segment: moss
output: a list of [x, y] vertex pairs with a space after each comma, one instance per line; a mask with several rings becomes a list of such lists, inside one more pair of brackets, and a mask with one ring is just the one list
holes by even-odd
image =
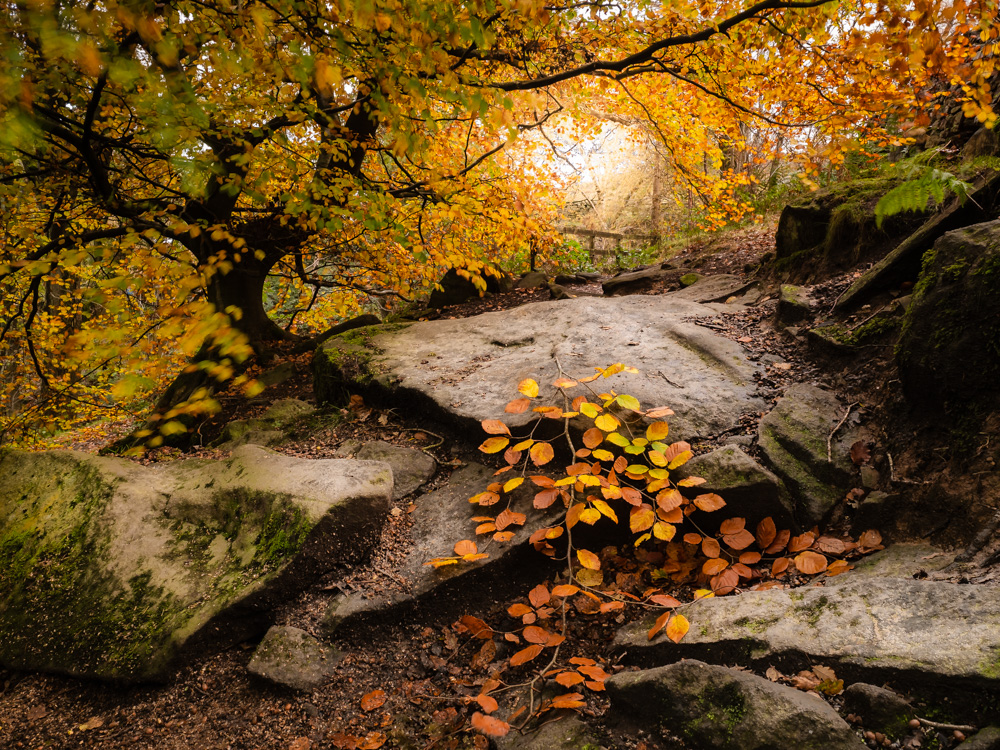
[[[43, 491], [33, 493], [27, 487], [21, 502], [28, 502], [21, 523], [8, 525], [0, 541], [0, 660], [10, 666], [38, 666], [48, 658], [50, 668], [73, 663], [83, 673], [144, 677], [151, 661], [157, 667], [153, 653], [190, 614], [169, 593], [151, 583], [151, 573], [143, 573], [123, 582], [110, 571], [108, 536], [100, 521], [114, 488], [101, 480], [92, 467], [80, 466], [60, 482], [38, 482]], [[51, 513], [52, 492], [62, 484], [77, 490], [64, 512], [66, 527], [39, 531], [41, 516]]]
[[331, 338], [316, 351], [313, 362], [315, 388], [318, 401], [322, 403], [338, 403], [346, 401], [351, 386], [368, 387], [385, 374], [385, 369], [378, 364], [378, 357], [384, 352], [373, 343], [376, 336], [401, 330], [408, 327], [411, 323], [390, 323], [356, 328]]
[[689, 721], [682, 731], [689, 739], [705, 735], [717, 737], [727, 746], [731, 742], [737, 726], [743, 721], [749, 711], [746, 700], [739, 685], [734, 682], [721, 685], [707, 687], [698, 700], [698, 717]]
[[810, 627], [815, 627], [823, 616], [827, 610], [835, 614], [840, 612], [839, 606], [825, 595], [821, 595], [815, 602], [808, 604], [803, 604], [795, 607], [794, 612], [798, 615], [804, 618], [807, 623]]
[[735, 625], [746, 629], [755, 634], [761, 634], [767, 631], [769, 627], [777, 621], [777, 618], [761, 618], [755, 619], [747, 617], [742, 617], [735, 621]]

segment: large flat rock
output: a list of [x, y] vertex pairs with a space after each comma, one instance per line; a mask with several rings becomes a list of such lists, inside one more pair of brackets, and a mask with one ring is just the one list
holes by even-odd
[[41, 670], [120, 681], [162, 680], [168, 676], [171, 663], [184, 646], [266, 625], [259, 614], [306, 586], [316, 575], [363, 556], [377, 540], [386, 518], [393, 485], [389, 466], [380, 462], [295, 459], [249, 445], [237, 449], [228, 461], [188, 460], [147, 467], [125, 460], [69, 451], [36, 453], [10, 452], [0, 456], [0, 664], [9, 668]]
[[1000, 587], [879, 576], [864, 573], [838, 575], [825, 586], [753, 592], [696, 602], [686, 612], [692, 628], [679, 645], [661, 638], [650, 642], [646, 633], [650, 623], [636, 623], [620, 631], [615, 642], [635, 661], [650, 666], [688, 656], [748, 665], [783, 664], [789, 669], [818, 662], [834, 666], [839, 676], [870, 681], [893, 680], [958, 687], [1000, 689]]
[[[609, 298], [589, 298], [535, 303], [465, 319], [427, 321], [404, 326], [373, 326], [329, 339], [315, 355], [316, 395], [322, 401], [334, 401], [353, 391], [382, 396], [411, 408], [426, 407], [438, 415], [477, 431], [480, 420], [502, 418], [505, 405], [516, 396], [517, 382], [532, 377], [542, 386], [541, 403], [562, 403], [551, 383], [558, 377], [560, 364], [567, 375], [579, 378], [617, 361], [638, 368], [638, 375], [620, 374], [598, 384], [637, 397], [644, 406], [670, 406], [677, 414], [671, 418], [672, 434], [679, 438], [714, 435], [736, 425], [742, 412], [763, 410], [763, 404], [755, 395], [754, 376], [757, 366], [748, 361], [742, 346], [688, 320], [717, 314], [702, 304], [669, 296]], [[507, 423], [525, 422], [533, 416], [526, 413]]]

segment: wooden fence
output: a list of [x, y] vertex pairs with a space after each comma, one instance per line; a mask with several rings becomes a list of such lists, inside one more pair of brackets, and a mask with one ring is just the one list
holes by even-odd
[[[562, 234], [582, 237], [586, 238], [586, 245], [592, 261], [599, 257], [609, 257], [615, 255], [622, 245], [623, 240], [645, 241], [651, 243], [659, 240], [659, 236], [633, 233], [620, 233], [608, 232], [577, 227], [564, 227], [560, 229]], [[614, 240], [614, 244], [602, 242], [599, 248], [596, 243], [598, 238]]]

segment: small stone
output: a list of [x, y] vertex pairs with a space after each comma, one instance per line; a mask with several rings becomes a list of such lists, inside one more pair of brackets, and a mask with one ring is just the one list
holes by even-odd
[[[299, 690], [310, 691], [322, 685], [332, 672], [338, 656], [336, 651], [325, 646], [307, 633], [297, 628], [275, 626], [269, 630], [255, 652], [247, 668], [249, 672], [277, 684]], [[286, 711], [292, 707], [288, 703]]]
[[861, 476], [862, 486], [867, 489], [873, 489], [878, 486], [880, 478], [880, 474], [874, 467], [868, 466], [862, 466], [860, 470]]

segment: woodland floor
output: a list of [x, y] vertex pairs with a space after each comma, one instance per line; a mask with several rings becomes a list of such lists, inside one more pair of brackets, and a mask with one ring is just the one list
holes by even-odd
[[[186, 660], [168, 685], [121, 688], [52, 675], [0, 672], [0, 748], [105, 748], [109, 750], [307, 750], [311, 748], [487, 748], [487, 738], [470, 731], [471, 699], [487, 675], [477, 657], [478, 644], [453, 630], [451, 621], [425, 611], [419, 621], [386, 622], [336, 642], [343, 654], [332, 679], [311, 695], [282, 691], [252, 677], [245, 669], [255, 644], [246, 642], [219, 653]], [[860, 398], [866, 389], [879, 387], [871, 375], [885, 365], [886, 351], [874, 350], [846, 367], [810, 352], [803, 339], [781, 333], [770, 325], [776, 303], [773, 299], [739, 314], [698, 321], [743, 345], [766, 366], [760, 385], [775, 398], [792, 382], [825, 382], [853, 392], [849, 398]], [[444, 483], [449, 467], [484, 459], [473, 446], [452, 438], [445, 429], [413, 415], [357, 403], [351, 409], [325, 409], [326, 425], [276, 449], [289, 454], [310, 458], [329, 457], [343, 441], [379, 439], [426, 450], [442, 465], [434, 484]], [[277, 621], [317, 633], [326, 606], [339, 590], [374, 592], [403, 585], [392, 571], [407, 550], [410, 502], [406, 497], [398, 503], [375, 554], [366, 564], [331, 574], [277, 612]], [[773, 248], [771, 231], [750, 231], [690, 252], [690, 264], [705, 273], [747, 273]], [[292, 358], [297, 375], [250, 402], [234, 396], [223, 399], [224, 411], [202, 432], [206, 445], [225, 422], [258, 414], [273, 400], [289, 397], [313, 400], [309, 354]], [[567, 622], [574, 653], [600, 661], [610, 673], [621, 667], [607, 661], [607, 646], [626, 615], [597, 615], [584, 606], [570, 607]], [[549, 298], [546, 290], [513, 291], [444, 310], [443, 317], [463, 317]], [[636, 731], [617, 728], [605, 745], [640, 750], [683, 748]], [[619, 583], [641, 582], [642, 560], [619, 559]], [[853, 279], [848, 275], [828, 281], [822, 293], [831, 302]], [[502, 621], [508, 602], [495, 602], [492, 610], [469, 612], [490, 621]], [[600, 716], [606, 705], [600, 694], [591, 694], [583, 715]], [[96, 435], [80, 435], [72, 447], [89, 451], [99, 447]], [[163, 449], [143, 461], [175, 461], [179, 452]], [[749, 420], [739, 428], [748, 436], [756, 431], [756, 421]], [[220, 457], [220, 452], [205, 448], [195, 454]], [[671, 289], [659, 288], [647, 293], [660, 294]], [[114, 438], [105, 431], [100, 443]]]

